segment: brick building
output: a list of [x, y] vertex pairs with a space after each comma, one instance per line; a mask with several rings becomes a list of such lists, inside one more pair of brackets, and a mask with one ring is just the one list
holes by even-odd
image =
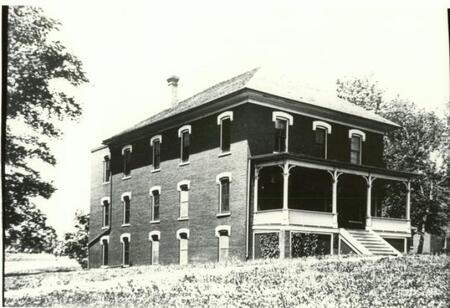
[[221, 261], [231, 257], [243, 260], [269, 256], [282, 258], [300, 256], [305, 241], [314, 241], [322, 253], [397, 254], [406, 251], [406, 240], [411, 236], [409, 190], [410, 174], [383, 168], [383, 134], [399, 125], [335, 97], [327, 98], [319, 91], [271, 78], [261, 69], [255, 69], [211, 87], [181, 102], [176, 101], [177, 77], [167, 79], [173, 91], [172, 107], [104, 141], [102, 146], [92, 151], [92, 162], [89, 261], [90, 267], [150, 264], [159, 264]]

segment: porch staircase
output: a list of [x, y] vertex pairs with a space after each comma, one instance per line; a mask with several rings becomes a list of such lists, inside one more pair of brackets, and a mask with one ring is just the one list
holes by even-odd
[[346, 229], [340, 228], [340, 238], [358, 254], [364, 255], [368, 255], [401, 256], [402, 254], [381, 237], [372, 230]]

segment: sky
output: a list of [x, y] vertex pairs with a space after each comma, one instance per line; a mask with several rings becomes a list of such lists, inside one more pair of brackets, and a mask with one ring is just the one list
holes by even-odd
[[60, 122], [65, 137], [50, 144], [58, 162], [55, 167], [42, 166], [42, 176], [53, 181], [58, 190], [49, 200], [37, 199], [36, 204], [48, 217], [48, 221], [60, 236], [73, 229], [74, 212], [78, 209], [88, 211], [90, 204], [90, 151], [108, 137], [168, 107], [169, 103], [169, 91], [166, 80], [171, 75], [179, 75], [179, 98], [185, 98], [214, 84], [255, 67], [289, 67], [295, 70], [301, 78], [324, 89], [334, 91], [336, 78], [366, 76], [377, 80], [388, 96], [398, 95], [416, 102], [419, 106], [442, 114], [449, 97], [449, 62], [446, 2], [436, 1], [431, 7], [428, 1], [396, 1], [395, 6], [381, 0], [365, 7], [359, 2], [320, 2], [314, 6], [305, 6], [304, 2], [282, 1], [172, 1], [167, 2], [119, 1], [98, 1], [69, 3], [65, 1], [41, 3], [47, 15], [57, 19], [62, 23], [60, 31], [52, 35], [58, 39], [82, 61], [90, 83], [71, 91], [85, 110], [79, 122]]

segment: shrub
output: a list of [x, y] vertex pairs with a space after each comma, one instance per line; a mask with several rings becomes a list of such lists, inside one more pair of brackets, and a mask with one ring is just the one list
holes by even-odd
[[319, 236], [317, 234], [305, 233], [292, 233], [292, 250], [291, 252], [293, 257], [305, 257], [312, 256], [321, 255], [325, 254], [324, 242], [319, 240]]
[[257, 239], [258, 241], [259, 239], [260, 257], [265, 258], [278, 258], [280, 254], [279, 245], [279, 237], [278, 233], [273, 232], [275, 233], [267, 233], [257, 234]]

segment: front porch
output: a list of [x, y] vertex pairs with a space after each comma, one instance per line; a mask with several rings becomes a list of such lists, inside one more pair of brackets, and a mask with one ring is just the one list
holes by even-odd
[[311, 158], [287, 153], [253, 157], [253, 208], [252, 227], [253, 231], [272, 230], [294, 230], [302, 232], [333, 234], [339, 233], [339, 229], [362, 230], [373, 232], [382, 237], [404, 239], [411, 236], [410, 213], [410, 180], [411, 174], [379, 168]]

